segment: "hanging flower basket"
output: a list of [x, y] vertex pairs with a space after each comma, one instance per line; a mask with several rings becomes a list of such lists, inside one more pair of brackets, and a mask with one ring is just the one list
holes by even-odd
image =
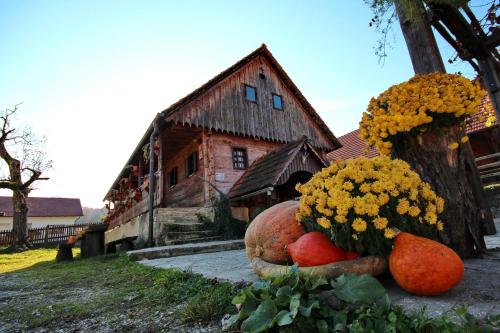
[[139, 166], [137, 165], [133, 165], [132, 167], [132, 171], [135, 176], [139, 176]]
[[142, 200], [142, 191], [140, 189], [136, 189], [134, 192], [134, 199], [137, 203], [138, 202]]

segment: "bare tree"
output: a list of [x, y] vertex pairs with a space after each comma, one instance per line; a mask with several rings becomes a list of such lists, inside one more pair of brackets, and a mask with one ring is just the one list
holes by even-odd
[[29, 245], [27, 237], [27, 217], [28, 209], [27, 198], [36, 181], [49, 179], [41, 177], [43, 173], [52, 167], [52, 161], [48, 159], [44, 147], [46, 141], [45, 137], [39, 137], [34, 134], [29, 127], [19, 128], [14, 128], [11, 123], [15, 114], [18, 110], [18, 104], [12, 109], [7, 109], [0, 113], [0, 158], [6, 163], [2, 167], [2, 176], [0, 180], [0, 188], [5, 189], [10, 189], [13, 193], [13, 227], [12, 231], [15, 236], [11, 245], [13, 249], [21, 249], [25, 248]]

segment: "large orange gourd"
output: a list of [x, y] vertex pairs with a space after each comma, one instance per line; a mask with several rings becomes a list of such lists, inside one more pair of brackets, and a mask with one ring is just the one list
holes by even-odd
[[318, 266], [345, 260], [347, 259], [347, 254], [343, 249], [336, 247], [334, 243], [327, 236], [321, 232], [311, 232], [302, 236], [295, 242], [288, 245], [287, 249], [294, 263], [298, 264], [301, 267]]
[[245, 237], [246, 254], [251, 261], [254, 257], [259, 257], [265, 261], [276, 264], [283, 263], [290, 261], [286, 248], [287, 245], [294, 242], [305, 233], [303, 226], [296, 220], [296, 211], [298, 207], [298, 202], [294, 201], [285, 201], [269, 208], [258, 215], [251, 223], [247, 229]]
[[400, 287], [411, 293], [418, 295], [438, 295], [450, 289], [461, 281], [464, 271], [464, 266], [462, 261], [458, 255], [451, 249], [444, 245], [432, 240], [407, 233], [401, 232], [395, 239], [394, 246], [389, 258], [389, 264], [390, 270], [394, 278]]

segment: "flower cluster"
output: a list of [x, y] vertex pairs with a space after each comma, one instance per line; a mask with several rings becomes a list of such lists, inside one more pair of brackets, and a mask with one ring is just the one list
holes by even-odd
[[399, 230], [434, 238], [438, 230], [443, 230], [443, 224], [437, 217], [444, 210], [444, 200], [436, 195], [428, 183], [422, 181], [417, 173], [411, 170], [409, 165], [404, 161], [383, 156], [369, 159], [364, 157], [334, 162], [330, 166], [315, 174], [307, 184], [298, 184], [296, 188], [302, 195], [297, 213], [297, 219], [304, 224], [308, 231], [318, 230], [326, 233], [339, 246], [347, 250], [354, 250], [360, 253], [367, 253], [375, 255], [389, 255], [393, 239]]
[[478, 111], [478, 107], [485, 92], [478, 84], [474, 84], [468, 79], [456, 74], [433, 73], [425, 75], [417, 75], [408, 81], [391, 87], [376, 98], [372, 98], [367, 109], [363, 114], [360, 124], [360, 137], [366, 141], [370, 146], [376, 146], [381, 154], [386, 155], [390, 154], [396, 135], [403, 133], [425, 131], [431, 123], [435, 126], [463, 124], [466, 117]]

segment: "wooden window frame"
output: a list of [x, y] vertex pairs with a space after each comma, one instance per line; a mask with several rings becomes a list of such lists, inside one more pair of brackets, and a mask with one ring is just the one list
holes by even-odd
[[[257, 88], [254, 86], [248, 84], [244, 84], [244, 97], [246, 102], [253, 103], [257, 104], [258, 98], [257, 92]], [[253, 101], [248, 99], [247, 96], [247, 88], [253, 88], [255, 92], [255, 100]]]
[[[188, 156], [185, 160], [185, 172], [186, 178], [191, 176], [195, 174], [199, 169], [199, 157], [198, 150], [196, 150], [191, 153]], [[189, 162], [191, 158], [193, 158], [194, 164], [193, 170], [190, 174], [189, 166]]]
[[[169, 188], [171, 188], [175, 187], [178, 183], [178, 167], [176, 166], [171, 169], [168, 174], [168, 184]], [[175, 181], [173, 185], [171, 181], [171, 176], [174, 171], [175, 173]]]
[[[272, 94], [272, 101], [273, 107], [275, 110], [284, 111], [284, 104], [282, 95], [277, 94], [273, 93]], [[274, 99], [275, 96], [279, 97], [281, 101], [281, 108], [277, 108], [275, 104]]]
[[[231, 153], [233, 168], [233, 169], [238, 170], [244, 170], [248, 169], [248, 149], [245, 147], [232, 147], [231, 151], [232, 155]], [[239, 163], [237, 162], [235, 162], [235, 151], [243, 151], [244, 153], [244, 167], [242, 168], [236, 166], [235, 164]]]

